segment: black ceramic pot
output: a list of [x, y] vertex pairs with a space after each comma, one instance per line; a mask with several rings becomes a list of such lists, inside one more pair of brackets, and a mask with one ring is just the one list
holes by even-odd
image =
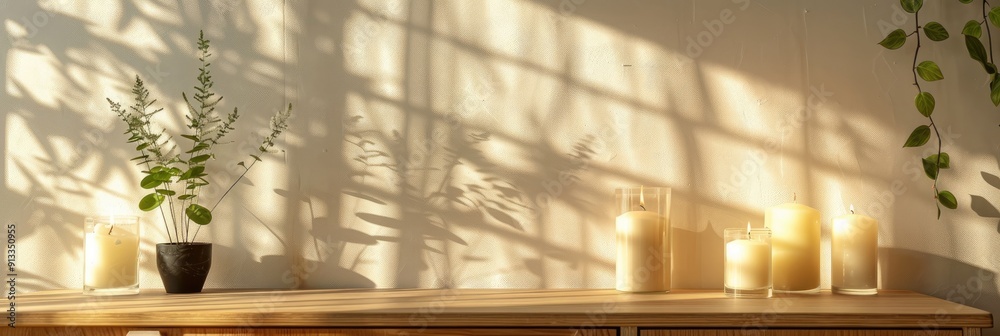
[[211, 266], [212, 254], [212, 243], [160, 243], [156, 245], [158, 271], [167, 293], [198, 293], [202, 290]]

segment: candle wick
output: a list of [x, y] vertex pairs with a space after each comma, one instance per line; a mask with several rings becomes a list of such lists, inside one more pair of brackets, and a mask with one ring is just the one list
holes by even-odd
[[855, 212], [853, 208], [851, 210], [850, 208], [851, 214], [855, 214]]
[[797, 193], [793, 193], [793, 202], [797, 202]]
[[114, 225], [111, 225], [109, 231], [108, 235], [111, 235], [114, 228]]
[[644, 211], [646, 211], [646, 208], [641, 204], [640, 203], [640, 208]]

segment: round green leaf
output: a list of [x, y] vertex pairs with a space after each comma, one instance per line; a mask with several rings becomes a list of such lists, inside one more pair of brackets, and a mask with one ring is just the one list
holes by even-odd
[[956, 209], [958, 205], [957, 201], [955, 197], [951, 192], [947, 191], [940, 191], [938, 195], [938, 199], [941, 204], [950, 209]]
[[935, 62], [931, 61], [923, 61], [917, 65], [916, 69], [919, 76], [926, 81], [933, 81], [940, 80], [944, 78], [942, 72], [939, 67]]
[[921, 9], [924, 0], [900, 0], [900, 5], [906, 12], [911, 13], [915, 13]]
[[1000, 7], [993, 7], [988, 13], [988, 18], [991, 24], [992, 23], [995, 27], [1000, 27]]
[[918, 110], [923, 116], [928, 117], [932, 114], [935, 107], [935, 99], [931, 93], [927, 92], [920, 92], [915, 99], [915, 104]]
[[930, 137], [931, 131], [928, 125], [921, 125], [914, 129], [914, 131], [910, 134], [903, 147], [918, 147], [923, 145], [927, 143]]
[[925, 24], [923, 28], [926, 36], [933, 41], [941, 41], [946, 40], [949, 36], [949, 34], [945, 28], [940, 23], [936, 22], [930, 22]]
[[959, 0], [960, 2], [964, 4], [968, 4], [972, 2], [974, 0]]
[[210, 223], [212, 219], [212, 215], [210, 210], [198, 204], [192, 204], [185, 209], [185, 213], [189, 219], [197, 224], [202, 225], [206, 225]]
[[138, 205], [140, 210], [145, 211], [149, 211], [153, 210], [157, 208], [162, 204], [164, 200], [164, 196], [156, 193], [152, 193], [147, 195], [141, 199]]
[[907, 37], [906, 33], [901, 29], [896, 29], [888, 34], [879, 44], [888, 49], [893, 50], [898, 49], [904, 45]]
[[962, 31], [962, 35], [971, 36], [976, 38], [980, 38], [982, 33], [982, 29], [979, 21], [975, 20], [969, 20], [965, 25]]
[[140, 182], [140, 186], [145, 189], [151, 189], [156, 187], [163, 183], [159, 180], [155, 176], [151, 174], [143, 178]]

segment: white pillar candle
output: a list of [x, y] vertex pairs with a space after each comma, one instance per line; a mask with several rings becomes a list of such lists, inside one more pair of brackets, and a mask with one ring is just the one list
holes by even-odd
[[855, 214], [852, 204], [850, 214], [839, 216], [833, 219], [831, 278], [831, 285], [834, 292], [842, 294], [867, 295], [877, 294], [878, 227], [878, 223], [875, 219], [863, 215]]
[[772, 230], [772, 273], [773, 287], [775, 291], [794, 292], [815, 292], [819, 290], [820, 284], [820, 238], [821, 234], [820, 215], [819, 211], [810, 207], [795, 203], [787, 203], [769, 208], [765, 211], [765, 226]]
[[670, 276], [669, 263], [665, 262], [669, 256], [669, 236], [667, 218], [650, 211], [630, 211], [616, 217], [617, 255], [616, 269], [617, 281], [616, 289], [620, 291], [639, 292], [666, 291], [670, 289]]
[[[125, 229], [121, 224], [115, 226], [115, 216], [109, 216], [110, 221], [104, 222], [104, 218], [94, 224], [93, 229], [85, 234], [85, 267], [84, 286], [96, 289], [105, 289], [135, 286], [139, 283], [137, 275], [139, 237], [135, 233]], [[138, 225], [134, 223], [130, 225]]]
[[725, 246], [725, 286], [730, 289], [747, 290], [753, 290], [771, 287], [771, 247], [767, 242], [750, 239], [749, 234], [742, 238], [730, 241]]

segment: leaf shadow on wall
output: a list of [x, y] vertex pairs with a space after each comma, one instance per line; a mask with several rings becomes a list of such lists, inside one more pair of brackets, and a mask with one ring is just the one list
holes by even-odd
[[[997, 209], [997, 206], [984, 197], [979, 195], [971, 195], [970, 207], [979, 217], [1000, 219], [1000, 210]], [[984, 181], [998, 191], [1000, 191], [1000, 177], [996, 176], [982, 170], [981, 175]], [[997, 232], [1000, 233], [1000, 220], [997, 223]]]
[[[481, 150], [493, 136], [488, 132], [469, 130], [455, 126], [439, 129], [426, 142], [415, 144], [405, 140], [397, 129], [384, 136], [381, 132], [356, 128], [365, 118], [353, 115], [349, 120], [346, 143], [357, 151], [350, 161], [356, 164], [346, 174], [352, 177], [342, 193], [367, 203], [358, 209], [375, 209], [394, 208], [399, 215], [393, 216], [376, 213], [372, 210], [354, 210], [357, 221], [348, 221], [345, 225], [375, 225], [378, 232], [389, 230], [389, 235], [375, 234], [374, 240], [397, 244], [399, 257], [396, 287], [416, 287], [421, 283], [420, 278], [429, 274], [437, 278], [438, 285], [450, 286], [455, 283], [466, 283], [472, 278], [488, 277], [525, 271], [544, 279], [543, 257], [575, 267], [587, 260], [577, 252], [546, 243], [526, 232], [525, 221], [534, 220], [538, 210], [524, 188], [515, 187], [517, 179], [534, 179], [540, 176], [511, 174], [486, 157]], [[455, 270], [451, 268], [448, 248], [462, 247], [471, 250], [480, 240], [469, 241], [456, 232], [487, 232], [526, 244], [541, 257], [523, 259], [521, 264], [489, 269], [487, 273], [463, 272], [466, 267], [475, 268], [490, 262], [490, 258], [472, 253], [461, 257], [463, 261]], [[579, 140], [569, 155], [541, 154], [550, 161], [560, 162], [548, 168], [544, 178], [564, 180], [566, 189], [579, 180], [579, 171], [592, 157], [595, 136], [591, 135]], [[362, 258], [363, 251], [355, 255], [354, 265]]]
[[[992, 312], [1000, 311], [1000, 295], [997, 291], [997, 274], [991, 271], [999, 266], [995, 258], [990, 261], [995, 264], [979, 267], [951, 259], [915, 250], [879, 247], [879, 260], [882, 288], [909, 290], [933, 296], [957, 303], [954, 308], [959, 309], [963, 304]], [[994, 324], [996, 325], [998, 316], [994, 313]], [[932, 322], [929, 326], [934, 327]]]

